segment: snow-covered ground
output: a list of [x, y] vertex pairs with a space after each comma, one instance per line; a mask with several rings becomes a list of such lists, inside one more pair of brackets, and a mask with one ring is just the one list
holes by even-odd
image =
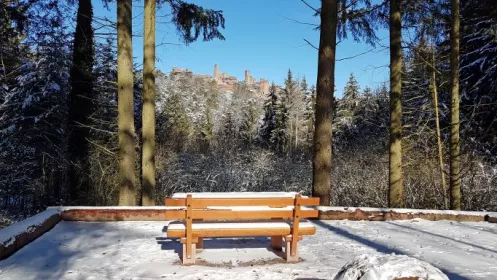
[[444, 221], [409, 220], [389, 222], [351, 221], [313, 221], [318, 229], [316, 235], [305, 237], [300, 246], [301, 262], [297, 264], [286, 264], [273, 252], [267, 249], [270, 241], [266, 238], [206, 240], [204, 245], [206, 249], [196, 256], [209, 262], [202, 265], [182, 266], [178, 264], [180, 244], [166, 239], [163, 231], [168, 222], [107, 222], [103, 223], [61, 222], [53, 229], [5, 260], [0, 262], [0, 279], [207, 279], [332, 279], [345, 263], [362, 254], [406, 254], [428, 262], [442, 270], [451, 279], [497, 279], [497, 224], [485, 223], [463, 223]]

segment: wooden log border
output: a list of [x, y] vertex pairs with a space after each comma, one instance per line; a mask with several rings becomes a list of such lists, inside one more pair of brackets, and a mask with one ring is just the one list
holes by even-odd
[[[165, 216], [164, 212], [167, 208], [163, 206], [156, 207], [50, 207], [45, 211], [51, 211], [55, 213], [41, 223], [31, 226], [25, 231], [13, 236], [14, 240], [11, 242], [0, 243], [0, 261], [7, 258], [34, 240], [50, 230], [61, 220], [70, 221], [93, 222], [136, 221], [165, 221]], [[418, 218], [432, 221], [447, 220], [462, 222], [484, 222], [497, 223], [497, 213], [493, 212], [482, 212], [439, 210], [397, 209], [381, 208], [329, 207], [316, 207], [319, 211], [318, 220], [341, 220], [364, 221], [379, 221], [406, 220]], [[52, 211], [55, 209], [59, 211]]]

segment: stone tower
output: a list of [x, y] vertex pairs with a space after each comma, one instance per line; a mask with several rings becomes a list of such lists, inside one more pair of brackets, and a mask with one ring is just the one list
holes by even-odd
[[219, 77], [219, 69], [217, 64], [215, 64], [214, 67], [213, 77], [215, 81], [216, 80], [217, 81]]
[[260, 87], [260, 90], [263, 95], [265, 95], [269, 93], [269, 82], [266, 80], [261, 78], [259, 83]]
[[245, 70], [245, 84], [249, 85], [250, 83], [251, 85], [251, 81], [250, 70]]

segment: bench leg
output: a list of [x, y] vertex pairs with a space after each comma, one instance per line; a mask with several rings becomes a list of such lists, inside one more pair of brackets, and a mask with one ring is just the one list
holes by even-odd
[[203, 237], [198, 237], [198, 243], [196, 245], [196, 250], [197, 252], [201, 252], [203, 249]]
[[271, 236], [271, 248], [274, 250], [278, 251], [282, 251], [282, 236]]
[[187, 258], [186, 251], [186, 244], [182, 244], [182, 264], [185, 265], [191, 264], [195, 264], [196, 256], [195, 254], [196, 250], [196, 244], [194, 243], [190, 246], [192, 246], [191, 254], [190, 258]]
[[289, 240], [285, 240], [286, 242], [285, 250], [286, 258], [287, 262], [294, 263], [298, 262], [299, 260], [298, 251], [297, 253], [298, 246], [298, 242], [296, 243], [295, 248], [292, 248], [292, 242]]

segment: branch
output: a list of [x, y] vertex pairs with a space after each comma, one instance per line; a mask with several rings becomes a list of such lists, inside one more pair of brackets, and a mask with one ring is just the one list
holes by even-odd
[[[337, 62], [346, 60], [355, 58], [371, 52], [376, 49], [371, 49], [366, 51], [352, 56], [346, 57], [339, 59], [334, 60]], [[386, 47], [379, 50], [381, 51], [386, 49]]]
[[306, 39], [303, 39], [306, 43], [312, 47], [317, 50], [319, 50], [319, 48], [314, 45]]
[[304, 22], [289, 18], [285, 16], [281, 15], [279, 15], [286, 19], [293, 22], [304, 25], [308, 25], [316, 27], [320, 27], [320, 25], [319, 24]]
[[105, 147], [102, 146], [97, 143], [92, 141], [87, 138], [85, 138], [89, 143], [94, 145], [100, 148], [105, 152], [110, 155], [114, 156], [116, 154]]
[[304, 0], [301, 0], [303, 3], [315, 12], [317, 13], [315, 14], [319, 14], [320, 12], [319, 10], [313, 7]]

